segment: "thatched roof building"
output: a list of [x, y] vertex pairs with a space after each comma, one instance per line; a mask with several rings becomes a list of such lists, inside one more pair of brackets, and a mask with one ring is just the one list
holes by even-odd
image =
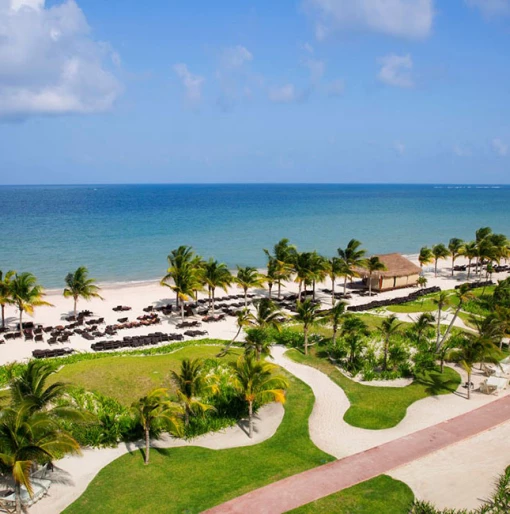
[[[372, 274], [372, 290], [382, 291], [412, 286], [416, 285], [421, 272], [421, 268], [413, 263], [408, 259], [397, 253], [378, 255], [379, 259], [386, 267], [386, 271], [377, 271]], [[368, 270], [361, 268], [356, 270], [359, 275], [364, 278], [368, 285]]]

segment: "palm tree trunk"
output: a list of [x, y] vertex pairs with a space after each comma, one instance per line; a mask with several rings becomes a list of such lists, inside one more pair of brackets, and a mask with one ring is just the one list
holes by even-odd
[[467, 397], [468, 401], [470, 399], [471, 385], [471, 373], [469, 370], [468, 375], [468, 380], [467, 387], [468, 385], [467, 392]]
[[440, 347], [442, 347], [446, 341], [449, 334], [452, 328], [462, 306], [462, 302], [459, 302], [459, 304], [449, 325], [445, 333], [440, 342]]
[[313, 292], [313, 293], [312, 297], [315, 302], [316, 296], [316, 282], [314, 279], [312, 282]]
[[332, 280], [332, 306], [336, 305], [335, 304], [335, 277], [333, 276], [331, 280]]
[[268, 283], [268, 296], [271, 301], [272, 295], [272, 291], [273, 283]]
[[384, 344], [384, 361], [383, 366], [385, 372], [387, 370], [387, 366], [388, 352], [389, 340], [386, 340]]
[[181, 307], [180, 305], [181, 311], [181, 321], [184, 321], [184, 303], [185, 302], [181, 301]]
[[76, 319], [77, 313], [77, 302], [78, 300], [75, 296], [74, 301], [74, 316]]
[[467, 278], [469, 281], [471, 269], [471, 265], [472, 259], [468, 259], [468, 273]]
[[2, 323], [2, 329], [5, 329], [5, 305], [3, 304], [1, 305]]
[[451, 275], [453, 278], [454, 274], [454, 266], [455, 258], [452, 254], [452, 266]]
[[214, 317], [215, 313], [215, 290], [213, 287], [212, 294], [212, 314]]
[[185, 426], [187, 427], [189, 426], [190, 414], [188, 405], [186, 405], [185, 410]]
[[435, 259], [435, 269], [434, 274], [435, 272], [435, 277], [437, 277], [437, 271], [438, 259]]
[[345, 297], [346, 294], [346, 289], [347, 279], [347, 275], [345, 275], [344, 278], [344, 291], [343, 293]]
[[19, 329], [22, 333], [23, 330], [22, 325], [22, 320], [23, 310], [24, 309], [20, 308], [19, 321]]
[[305, 355], [308, 355], [308, 327], [306, 326], [305, 325], [303, 329], [304, 331], [304, 345]]
[[179, 307], [179, 295], [177, 291], [176, 294], [176, 307]]
[[335, 324], [333, 327], [333, 332], [332, 341], [333, 347], [336, 347], [337, 328], [337, 327]]
[[212, 296], [211, 292], [212, 290], [211, 286], [208, 286], [209, 308], [209, 312], [212, 312]]
[[150, 442], [150, 432], [148, 428], [146, 428], [145, 431], [145, 453], [144, 464], [147, 465], [149, 464], [149, 460]]
[[15, 504], [16, 514], [20, 514], [22, 513], [21, 494], [21, 485], [17, 482], [15, 485]]
[[244, 288], [244, 300], [245, 308], [249, 307], [248, 306], [247, 299], [247, 288]]
[[251, 401], [249, 401], [249, 438], [252, 438], [253, 436], [253, 402]]
[[282, 298], [281, 297], [281, 280], [278, 280], [278, 299]]
[[438, 318], [436, 332], [436, 350], [437, 352], [440, 348], [440, 334], [441, 336], [440, 330], [441, 312], [441, 308], [439, 308], [438, 311]]
[[298, 294], [297, 301], [300, 302], [301, 300], [301, 292], [302, 286], [302, 282], [301, 280], [299, 281]]
[[373, 295], [372, 294], [372, 284], [371, 277], [372, 279], [372, 275], [370, 272], [369, 277], [369, 296]]

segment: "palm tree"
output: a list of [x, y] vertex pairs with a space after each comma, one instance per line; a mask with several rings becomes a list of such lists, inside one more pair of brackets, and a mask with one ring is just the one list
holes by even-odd
[[16, 513], [21, 514], [22, 510], [21, 495], [21, 486], [25, 487], [31, 497], [33, 494], [31, 471], [35, 465], [49, 463], [67, 454], [80, 454], [79, 444], [73, 437], [59, 427], [56, 420], [41, 412], [33, 412], [29, 404], [22, 403], [18, 405], [7, 407], [0, 412], [0, 462], [3, 468], [12, 475], [15, 485]]
[[473, 241], [471, 242], [465, 243], [461, 253], [468, 259], [468, 272], [467, 279], [469, 280], [471, 272], [471, 266], [472, 260], [478, 258], [479, 254], [478, 251], [478, 247], [477, 242]]
[[428, 282], [428, 280], [424, 275], [420, 275], [417, 280], [417, 284], [422, 288], [426, 286]]
[[475, 240], [478, 252], [475, 271], [478, 275], [480, 262], [482, 263], [485, 256], [484, 253], [488, 249], [487, 241], [490, 237], [492, 233], [492, 229], [489, 227], [481, 227], [476, 231], [475, 236]]
[[372, 294], [372, 276], [374, 272], [387, 270], [386, 266], [381, 262], [378, 256], [373, 256], [365, 261], [365, 268], [367, 269], [368, 273], [369, 292], [369, 296], [373, 295]]
[[308, 341], [309, 329], [318, 323], [321, 318], [319, 311], [320, 309], [320, 305], [315, 303], [309, 299], [297, 302], [295, 320], [303, 324], [304, 344], [304, 351], [305, 355], [308, 355]]
[[268, 296], [270, 300], [272, 297], [272, 290], [274, 283], [278, 280], [277, 265], [278, 265], [276, 259], [269, 255], [268, 260], [267, 270], [265, 280], [267, 282], [268, 290]]
[[2, 319], [2, 329], [5, 329], [5, 305], [13, 303], [11, 291], [10, 289], [12, 276], [15, 276], [16, 271], [10, 270], [4, 276], [2, 271], [0, 271], [0, 303]]
[[446, 291], [441, 291], [437, 296], [432, 299], [433, 303], [437, 306], [438, 310], [437, 318], [436, 335], [436, 352], [439, 352], [440, 348], [441, 333], [440, 328], [442, 310], [449, 305], [448, 294]]
[[38, 284], [35, 276], [29, 272], [25, 272], [20, 274], [16, 273], [10, 285], [11, 297], [14, 303], [19, 310], [19, 318], [20, 330], [22, 330], [22, 321], [23, 311], [30, 315], [33, 313], [35, 307], [44, 306], [53, 306], [52, 304], [43, 300], [45, 294], [42, 286]]
[[325, 315], [325, 319], [331, 323], [333, 332], [332, 341], [333, 347], [337, 346], [336, 345], [336, 339], [339, 328], [343, 318], [345, 317], [346, 312], [347, 302], [341, 301], [337, 303], [328, 311], [327, 311]]
[[[175, 267], [170, 267], [166, 276], [161, 280], [160, 285], [168, 287], [176, 293], [177, 301], [178, 306], [180, 303], [181, 319], [184, 319], [184, 302], [196, 296], [197, 292], [201, 287], [199, 269], [191, 262], [187, 262]], [[171, 278], [172, 279], [171, 283], [166, 282]]]
[[256, 268], [252, 267], [241, 267], [237, 266], [237, 276], [233, 280], [243, 289], [244, 295], [244, 299], [245, 307], [248, 307], [247, 296], [248, 289], [263, 286], [265, 280], [264, 276], [260, 274]]
[[136, 417], [137, 423], [143, 430], [145, 438], [145, 449], [144, 464], [149, 465], [150, 437], [159, 434], [162, 430], [166, 430], [173, 435], [178, 436], [182, 436], [182, 422], [179, 410], [168, 398], [166, 389], [160, 388], [150, 392], [132, 405], [132, 409]]
[[433, 257], [432, 250], [426, 246], [425, 246], [420, 249], [420, 250], [418, 259], [420, 263], [420, 267], [423, 268], [423, 266], [432, 262], [433, 262]]
[[351, 371], [357, 358], [357, 357], [363, 346], [363, 342], [364, 338], [369, 336], [370, 332], [366, 323], [360, 317], [350, 314], [346, 316], [342, 325], [341, 336], [347, 346], [349, 351], [348, 360], [348, 367]]
[[[191, 246], [182, 245], [179, 247], [171, 251], [167, 258], [169, 265], [167, 273], [160, 282], [161, 285], [169, 287], [176, 293], [176, 306], [179, 307], [180, 301], [183, 295], [179, 286], [173, 287], [167, 283], [171, 280], [175, 282], [180, 280], [178, 277], [181, 272], [184, 274], [189, 274], [191, 270], [195, 271], [195, 276], [197, 275], [196, 271], [199, 267], [201, 260], [200, 256], [196, 256]], [[183, 296], [193, 296], [185, 292]]]
[[297, 302], [301, 302], [301, 293], [304, 284], [306, 292], [306, 284], [311, 282], [313, 274], [312, 267], [313, 266], [312, 262], [314, 258], [312, 252], [301, 252], [296, 254], [294, 264], [294, 270], [296, 274], [295, 282], [299, 283], [298, 284], [298, 293]]
[[498, 364], [501, 354], [491, 339], [480, 335], [464, 333], [456, 338], [456, 348], [447, 354], [447, 359], [459, 363], [467, 373], [467, 399], [470, 400], [471, 380], [472, 370], [476, 362], [486, 362]]
[[448, 245], [448, 249], [450, 253], [452, 260], [452, 268], [451, 273], [453, 277], [454, 275], [455, 259], [463, 253], [464, 241], [458, 238], [451, 238]]
[[210, 309], [213, 316], [214, 315], [215, 299], [215, 291], [218, 287], [222, 289], [226, 292], [228, 287], [232, 282], [233, 278], [226, 264], [217, 262], [218, 261], [211, 258], [204, 264], [203, 273], [203, 279], [208, 288]]
[[434, 265], [435, 263], [434, 272], [436, 278], [437, 276], [437, 272], [438, 260], [441, 259], [446, 259], [450, 254], [449, 250], [448, 250], [444, 244], [440, 243], [441, 244], [434, 245], [432, 248], [432, 252], [434, 259]]
[[251, 314], [251, 324], [263, 328], [273, 328], [280, 332], [280, 318], [285, 317], [284, 313], [278, 309], [274, 302], [267, 298], [262, 298], [254, 302], [255, 312]]
[[249, 437], [253, 438], [253, 407], [255, 403], [260, 406], [272, 402], [285, 403], [285, 391], [288, 387], [288, 381], [283, 377], [274, 375], [275, 366], [263, 361], [258, 362], [249, 357], [245, 358], [241, 356], [236, 363], [232, 364], [234, 372], [234, 385], [248, 405], [249, 421]]
[[424, 311], [415, 321], [411, 329], [416, 336], [416, 341], [418, 346], [420, 346], [422, 341], [423, 336], [427, 334], [433, 328], [433, 324], [435, 320], [434, 316], [430, 313]]
[[358, 275], [356, 269], [364, 267], [366, 250], [360, 248], [362, 244], [361, 242], [355, 239], [351, 239], [345, 249], [340, 248], [336, 249], [340, 259], [344, 264], [343, 272], [349, 271], [349, 274], [344, 274], [344, 296], [346, 293], [347, 276], [353, 277]]
[[384, 353], [383, 370], [386, 371], [387, 367], [388, 354], [390, 345], [392, 339], [396, 334], [400, 332], [401, 323], [398, 320], [397, 316], [393, 314], [382, 321], [381, 326], [377, 328], [383, 337]]
[[342, 271], [342, 261], [337, 257], [333, 257], [328, 260], [327, 265], [327, 273], [331, 281], [331, 302], [334, 307], [335, 304], [335, 283], [336, 279]]
[[328, 274], [328, 262], [325, 258], [320, 255], [315, 251], [311, 252], [310, 269], [310, 278], [312, 283], [313, 293], [312, 299], [315, 300], [316, 298], [316, 283], [321, 282], [325, 279]]
[[217, 354], [217, 357], [222, 357], [228, 354], [232, 345], [235, 341], [243, 329], [244, 328], [252, 324], [253, 316], [248, 308], [244, 308], [236, 312], [236, 322], [238, 329], [235, 335], [230, 342], [228, 342], [224, 348]]
[[95, 283], [94, 279], [88, 277], [88, 269], [84, 266], [80, 266], [74, 273], [70, 273], [65, 277], [66, 287], [63, 292], [63, 296], [67, 298], [73, 298], [74, 302], [74, 315], [76, 318], [77, 312], [77, 303], [79, 298], [82, 298], [87, 301], [91, 300], [93, 298], [97, 298], [104, 299], [99, 295], [100, 288]]
[[273, 260], [274, 272], [278, 286], [278, 299], [281, 295], [281, 287], [282, 281], [289, 280], [293, 271], [293, 265], [297, 252], [296, 246], [289, 244], [288, 238], [283, 238], [273, 246], [273, 257], [267, 249], [263, 249], [267, 256], [270, 264]]
[[184, 413], [185, 427], [189, 425], [190, 417], [198, 413], [203, 414], [210, 410], [214, 410], [213, 406], [205, 403], [200, 400], [200, 395], [206, 390], [207, 386], [203, 372], [203, 362], [199, 359], [183, 359], [179, 373], [171, 371], [172, 381], [176, 387], [176, 392], [179, 403], [183, 406]]
[[247, 328], [246, 333], [245, 341], [243, 345], [245, 349], [245, 354], [247, 357], [251, 357], [255, 356], [256, 361], [260, 361], [262, 356], [265, 357], [270, 356], [270, 349], [272, 345], [272, 341], [266, 328], [259, 327]]

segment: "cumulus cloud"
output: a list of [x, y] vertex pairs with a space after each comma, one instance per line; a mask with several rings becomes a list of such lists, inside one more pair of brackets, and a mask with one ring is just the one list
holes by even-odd
[[406, 149], [406, 148], [405, 144], [400, 141], [395, 141], [394, 146], [394, 150], [395, 150], [397, 154], [402, 155], [405, 153]]
[[424, 38], [430, 34], [432, 27], [434, 15], [434, 5], [433, 0], [305, 0], [305, 4], [316, 18], [316, 37], [320, 40], [327, 38], [331, 34], [340, 30], [366, 30], [401, 37], [415, 39]]
[[477, 8], [481, 11], [484, 16], [489, 17], [497, 16], [502, 15], [506, 15], [510, 14], [510, 0], [465, 0], [467, 4], [471, 7]]
[[310, 82], [314, 85], [318, 83], [321, 79], [324, 74], [325, 70], [325, 62], [322, 60], [313, 58], [309, 58], [304, 60], [304, 64], [308, 69], [310, 73]]
[[192, 74], [185, 63], [180, 63], [173, 66], [174, 71], [184, 87], [186, 100], [192, 106], [198, 105], [202, 98], [202, 87], [204, 82], [204, 78], [200, 76]]
[[471, 152], [468, 148], [461, 146], [457, 144], [458, 145], [454, 145], [452, 149], [454, 154], [458, 157], [466, 157], [471, 156]]
[[286, 85], [275, 87], [270, 88], [269, 93], [269, 98], [272, 102], [279, 103], [290, 103], [298, 100], [299, 96], [294, 85], [292, 84], [286, 84]]
[[492, 140], [492, 145], [493, 149], [498, 155], [503, 157], [508, 155], [509, 147], [509, 145], [505, 142], [499, 138], [496, 138]]
[[344, 93], [345, 89], [345, 84], [344, 80], [340, 79], [337, 79], [332, 81], [326, 86], [326, 90], [329, 96], [340, 96]]
[[379, 80], [384, 83], [393, 86], [404, 88], [409, 88], [413, 86], [414, 82], [412, 76], [413, 62], [411, 57], [409, 54], [400, 56], [394, 54], [390, 54], [380, 59], [381, 68], [378, 75]]
[[69, 0], [47, 7], [44, 0], [0, 0], [0, 119], [22, 119], [36, 115], [53, 115], [75, 113], [92, 113], [106, 110], [112, 107], [122, 88], [114, 73], [120, 62], [120, 58], [107, 43], [94, 40], [84, 14], [74, 0]]
[[252, 53], [245, 47], [240, 45], [233, 47], [227, 48], [223, 51], [222, 60], [224, 67], [229, 68], [238, 68], [242, 66], [247, 62], [251, 61], [253, 57]]

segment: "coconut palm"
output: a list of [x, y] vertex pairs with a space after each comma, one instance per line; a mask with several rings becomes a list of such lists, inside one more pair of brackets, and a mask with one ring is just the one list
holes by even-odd
[[411, 328], [412, 333], [416, 336], [416, 342], [419, 347], [422, 342], [424, 337], [433, 329], [433, 325], [435, 320], [434, 316], [430, 313], [424, 312], [415, 320]]
[[475, 240], [478, 252], [476, 260], [476, 266], [475, 271], [477, 275], [479, 272], [480, 264], [482, 264], [488, 250], [491, 245], [490, 241], [490, 237], [492, 233], [492, 229], [489, 227], [481, 227], [476, 231], [475, 236]]
[[258, 287], [262, 287], [265, 281], [265, 277], [258, 272], [256, 268], [247, 266], [248, 267], [241, 267], [237, 266], [237, 276], [233, 280], [243, 289], [244, 295], [244, 299], [245, 307], [249, 306], [247, 298], [248, 289]]
[[22, 330], [22, 321], [23, 313], [25, 312], [30, 315], [33, 313], [35, 307], [44, 306], [53, 306], [52, 304], [43, 300], [45, 295], [44, 290], [37, 282], [37, 278], [32, 274], [28, 272], [26, 272], [19, 274], [15, 274], [10, 284], [11, 297], [13, 302], [17, 307], [19, 311], [19, 318], [20, 330]]
[[441, 291], [437, 296], [432, 299], [432, 301], [437, 307], [438, 311], [437, 315], [436, 336], [436, 352], [440, 351], [441, 332], [440, 328], [441, 318], [442, 311], [449, 306], [449, 294], [445, 291]]
[[350, 314], [346, 316], [342, 325], [341, 334], [342, 339], [347, 347], [348, 351], [348, 359], [347, 361], [348, 369], [352, 370], [357, 359], [364, 345], [364, 339], [369, 336], [370, 332], [366, 323], [360, 317]]
[[347, 303], [341, 300], [325, 313], [324, 319], [331, 323], [333, 332], [332, 339], [332, 344], [334, 348], [336, 345], [336, 339], [339, 327], [346, 314]]
[[372, 276], [374, 272], [387, 270], [386, 266], [381, 262], [378, 256], [373, 256], [365, 261], [364, 267], [367, 269], [368, 273], [369, 292], [369, 296], [373, 295], [372, 294]]
[[5, 306], [9, 304], [13, 303], [11, 291], [10, 289], [12, 276], [14, 278], [16, 271], [10, 270], [4, 274], [0, 270], [0, 303], [2, 319], [2, 329], [5, 329]]
[[232, 364], [234, 375], [234, 386], [243, 398], [248, 403], [249, 425], [249, 437], [253, 438], [253, 408], [255, 403], [260, 406], [272, 402], [285, 403], [285, 391], [288, 387], [288, 381], [283, 377], [274, 375], [275, 366], [263, 361], [258, 362], [251, 358], [241, 356], [236, 362]]
[[478, 246], [475, 240], [464, 244], [462, 251], [462, 255], [468, 259], [468, 270], [467, 279], [469, 280], [471, 273], [471, 264], [473, 259], [477, 259], [479, 255], [478, 250]]
[[426, 246], [425, 246], [420, 249], [420, 250], [418, 259], [420, 263], [420, 265], [423, 269], [423, 266], [433, 262], [433, 257], [432, 250]]
[[335, 282], [337, 278], [342, 271], [342, 261], [337, 257], [333, 257], [328, 260], [327, 265], [327, 274], [331, 280], [331, 302], [334, 307], [335, 304]]
[[339, 248], [337, 250], [338, 255], [344, 265], [343, 269], [344, 283], [344, 296], [346, 293], [347, 278], [352, 277], [359, 276], [356, 270], [360, 268], [364, 267], [366, 250], [360, 248], [362, 244], [361, 242], [355, 239], [351, 239], [345, 249]]
[[207, 260], [204, 264], [202, 277], [208, 288], [209, 300], [209, 305], [212, 315], [214, 315], [215, 303], [215, 292], [217, 288], [222, 288], [226, 293], [228, 287], [232, 282], [233, 278], [226, 264], [217, 262], [219, 261], [212, 259]]
[[0, 412], [0, 462], [3, 468], [12, 475], [15, 485], [16, 513], [20, 514], [22, 510], [21, 495], [21, 486], [25, 487], [31, 497], [33, 494], [31, 471], [37, 465], [49, 463], [67, 454], [80, 454], [78, 442], [69, 434], [60, 428], [56, 420], [41, 412], [33, 412], [28, 402], [5, 408]]
[[270, 350], [273, 343], [267, 329], [260, 327], [247, 328], [245, 339], [243, 345], [245, 349], [245, 355], [248, 357], [255, 357], [256, 361], [260, 361], [262, 357], [270, 356]]
[[440, 243], [441, 244], [437, 244], [432, 247], [432, 253], [434, 260], [434, 271], [435, 277], [437, 277], [437, 273], [438, 261], [441, 259], [446, 259], [450, 254], [449, 250], [448, 249], [444, 244]]
[[400, 331], [401, 324], [398, 320], [397, 316], [393, 314], [383, 320], [380, 326], [378, 329], [383, 339], [383, 349], [384, 355], [383, 366], [383, 370], [386, 371], [387, 369], [388, 354], [391, 342], [395, 335], [399, 333]]
[[253, 321], [253, 315], [247, 307], [236, 312], [236, 322], [238, 329], [231, 341], [227, 343], [225, 347], [217, 354], [217, 357], [222, 357], [228, 354], [232, 345], [235, 341], [243, 329], [251, 325]]
[[455, 261], [458, 256], [463, 255], [464, 240], [457, 238], [451, 238], [449, 241], [448, 247], [452, 260], [452, 268], [451, 273], [453, 277], [454, 274]]
[[297, 302], [295, 320], [303, 324], [304, 344], [304, 351], [305, 355], [308, 355], [308, 337], [310, 328], [318, 324], [322, 319], [320, 312], [320, 305], [307, 298], [304, 302]]
[[264, 251], [268, 258], [269, 262], [273, 261], [274, 269], [274, 273], [278, 287], [278, 298], [280, 298], [282, 281], [290, 280], [293, 270], [293, 265], [297, 252], [296, 246], [289, 244], [288, 238], [283, 238], [273, 246], [273, 256], [266, 248]]
[[[160, 285], [167, 287], [176, 293], [177, 301], [177, 305], [180, 305], [181, 319], [184, 319], [184, 302], [188, 301], [191, 298], [195, 298], [198, 290], [202, 287], [200, 281], [201, 278], [199, 269], [191, 262], [187, 262], [175, 267], [170, 267], [166, 276], [161, 280]], [[171, 278], [172, 282], [168, 282]]]
[[328, 275], [328, 262], [329, 261], [315, 251], [311, 253], [310, 270], [310, 277], [312, 285], [313, 295], [312, 297], [314, 301], [316, 298], [316, 282], [322, 282]]
[[255, 311], [251, 315], [251, 324], [257, 327], [266, 328], [273, 328], [280, 332], [280, 322], [282, 317], [286, 317], [284, 313], [278, 309], [274, 302], [266, 298], [261, 298], [254, 302]]
[[274, 283], [278, 281], [277, 264], [277, 260], [272, 257], [268, 255], [268, 261], [266, 275], [265, 280], [267, 284], [268, 288], [268, 296], [270, 300], [272, 297], [272, 290]]
[[[181, 285], [174, 287], [168, 284], [172, 281], [174, 282], [181, 281], [178, 277], [181, 272], [185, 275], [191, 273], [191, 269], [195, 271], [194, 275], [198, 278], [197, 271], [199, 267], [201, 260], [200, 256], [196, 256], [191, 246], [182, 245], [179, 247], [171, 251], [167, 258], [169, 265], [167, 273], [160, 282], [160, 285], [172, 288], [176, 295], [176, 306], [179, 307], [180, 301], [183, 295], [188, 297], [191, 296], [196, 296], [196, 294], [183, 293]], [[195, 286], [199, 287], [198, 282]]]
[[201, 396], [208, 388], [203, 371], [203, 362], [199, 359], [182, 359], [179, 373], [173, 371], [171, 373], [172, 381], [176, 388], [176, 392], [179, 402], [183, 408], [185, 424], [186, 428], [189, 424], [190, 417], [199, 414], [203, 414], [208, 411], [215, 410], [213, 406], [201, 401]]
[[422, 288], [426, 286], [428, 282], [428, 280], [424, 275], [420, 275], [417, 280], [417, 284]]
[[456, 338], [456, 348], [450, 351], [447, 356], [447, 359], [459, 363], [467, 374], [467, 399], [470, 400], [471, 380], [472, 371], [476, 362], [487, 362], [495, 364], [499, 364], [499, 360], [502, 356], [498, 349], [490, 338], [474, 334], [463, 333]]
[[153, 390], [132, 405], [132, 410], [136, 417], [137, 424], [142, 428], [145, 438], [145, 447], [144, 464], [148, 466], [149, 462], [150, 441], [151, 437], [157, 437], [163, 430], [168, 432], [175, 436], [181, 437], [183, 433], [182, 421], [181, 417], [182, 409], [169, 401], [167, 394], [167, 390], [163, 388]]
[[298, 284], [298, 293], [297, 302], [301, 302], [301, 293], [304, 284], [306, 292], [306, 284], [311, 283], [313, 275], [313, 269], [312, 271], [314, 257], [312, 252], [301, 252], [296, 254], [294, 262], [294, 270], [296, 274], [295, 280]]
[[63, 292], [63, 296], [67, 298], [73, 298], [74, 302], [74, 316], [77, 316], [77, 303], [79, 298], [82, 298], [87, 301], [91, 300], [93, 298], [97, 298], [104, 299], [99, 295], [100, 288], [95, 283], [94, 279], [88, 277], [88, 270], [85, 266], [81, 266], [73, 273], [69, 273], [65, 278], [66, 287]]

